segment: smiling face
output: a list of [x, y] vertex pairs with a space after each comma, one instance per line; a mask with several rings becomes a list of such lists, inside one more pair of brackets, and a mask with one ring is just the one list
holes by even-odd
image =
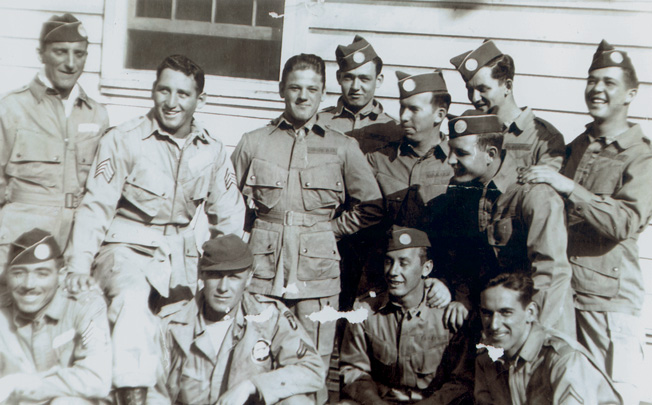
[[182, 72], [166, 68], [161, 73], [154, 85], [152, 92], [152, 98], [154, 102], [154, 109], [156, 118], [159, 124], [162, 128], [173, 136], [182, 138], [188, 135], [190, 132], [193, 115], [196, 109], [204, 105], [206, 97], [204, 93], [199, 94], [197, 88], [197, 84], [192, 76], [188, 76]]
[[10, 266], [7, 270], [7, 287], [11, 294], [14, 304], [19, 311], [25, 314], [32, 314], [36, 313], [46, 306], [52, 299], [57, 291], [59, 280], [59, 263], [54, 259], [43, 262]]
[[428, 260], [422, 261], [422, 248], [415, 247], [386, 252], [384, 267], [384, 273], [386, 281], [388, 285], [388, 293], [394, 297], [400, 298], [404, 301], [408, 301], [412, 297], [411, 301], [419, 302], [422, 297], [424, 289], [424, 278], [429, 274], [432, 269], [432, 261]]
[[50, 81], [55, 89], [60, 93], [63, 98], [67, 98], [83, 71], [87, 56], [87, 50], [88, 44], [85, 40], [80, 42], [55, 42], [45, 44], [44, 49], [39, 50], [39, 57], [44, 66], [46, 76]]
[[342, 96], [347, 107], [354, 112], [359, 111], [372, 101], [375, 95], [375, 91], [383, 83], [383, 74], [376, 75], [376, 66], [374, 62], [370, 61], [352, 70], [344, 72], [337, 71], [337, 80], [341, 87], [342, 92]]
[[490, 173], [490, 164], [493, 158], [489, 148], [483, 148], [478, 145], [478, 135], [467, 135], [454, 138], [449, 141], [450, 150], [449, 163], [452, 167], [454, 171], [453, 180], [459, 183], [464, 183], [476, 180], [484, 182], [494, 173]]
[[243, 295], [245, 290], [251, 281], [253, 272], [250, 268], [243, 270], [213, 271], [202, 271], [201, 276], [204, 283], [203, 293], [207, 308], [208, 314], [206, 314], [211, 320], [216, 321], [234, 313]]
[[402, 129], [407, 140], [413, 143], [420, 143], [430, 137], [434, 127], [442, 121], [447, 111], [442, 108], [437, 108], [432, 104], [433, 92], [426, 92], [416, 94], [400, 100], [400, 117]]
[[288, 120], [297, 128], [301, 127], [317, 113], [325, 91], [322, 76], [313, 70], [309, 69], [293, 70], [287, 75], [286, 80], [280, 83], [279, 90], [281, 96], [285, 102], [285, 113]]
[[503, 348], [508, 358], [513, 358], [519, 351], [528, 337], [532, 324], [536, 318], [536, 305], [532, 302], [526, 305], [521, 302], [519, 292], [499, 285], [485, 289], [481, 294], [481, 318], [487, 343], [495, 347]]
[[631, 89], [627, 86], [623, 69], [616, 67], [608, 67], [593, 70], [589, 74], [585, 91], [585, 99], [590, 115], [596, 120], [602, 122], [617, 118], [626, 118], [629, 105], [637, 93], [637, 89]]
[[511, 92], [511, 80], [506, 80], [501, 84], [499, 80], [492, 78], [492, 68], [485, 66], [478, 70], [476, 74], [466, 83], [468, 98], [476, 109], [485, 112], [490, 112], [497, 115], [499, 109], [505, 102], [509, 93]]

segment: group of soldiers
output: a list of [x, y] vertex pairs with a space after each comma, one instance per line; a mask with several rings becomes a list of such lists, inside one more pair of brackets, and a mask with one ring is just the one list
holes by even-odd
[[[637, 93], [638, 79], [628, 54], [602, 41], [590, 62], [584, 100], [594, 121], [568, 146], [554, 126], [515, 104], [514, 61], [490, 40], [450, 60], [465, 83], [473, 108], [456, 117], [447, 114], [452, 100], [441, 72], [418, 74], [397, 72], [400, 107], [399, 122], [387, 115], [374, 95], [384, 78], [382, 60], [362, 36], [336, 48], [337, 80], [343, 91], [336, 106], [319, 111], [327, 80], [324, 60], [313, 54], [294, 55], [284, 65], [278, 91], [286, 106], [282, 115], [263, 128], [244, 134], [230, 158], [217, 133], [202, 127], [192, 114], [206, 102], [203, 69], [184, 55], [169, 56], [159, 64], [152, 90], [153, 108], [145, 115], [109, 129], [107, 109], [87, 96], [77, 82], [87, 58], [88, 38], [81, 22], [69, 13], [44, 22], [38, 51], [43, 68], [29, 84], [0, 99], [0, 266], [3, 270], [0, 312], [0, 402], [23, 404], [242, 404], [246, 403], [323, 404], [329, 400], [325, 382], [333, 351], [339, 354], [340, 403], [503, 404], [638, 404], [641, 390], [643, 278], [638, 262], [637, 239], [652, 214], [652, 148], [638, 125], [627, 122], [628, 108]], [[211, 236], [198, 250], [194, 223], [203, 210]], [[340, 321], [317, 319], [331, 308], [343, 310]], [[440, 128], [448, 118], [448, 135]]]

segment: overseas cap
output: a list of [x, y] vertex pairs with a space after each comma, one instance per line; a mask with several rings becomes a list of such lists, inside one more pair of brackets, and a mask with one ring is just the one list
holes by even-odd
[[9, 258], [9, 266], [18, 265], [39, 263], [58, 258], [62, 255], [60, 248], [55, 239], [50, 233], [38, 228], [35, 228], [23, 234], [10, 245]]
[[419, 93], [430, 92], [436, 92], [447, 93], [447, 88], [442, 74], [440, 70], [436, 70], [435, 72], [416, 75], [412, 75], [400, 71], [396, 71], [396, 75], [398, 79], [398, 83], [400, 99], [404, 99]]
[[460, 116], [449, 120], [449, 138], [452, 139], [463, 136], [470, 135], [479, 135], [491, 133], [500, 133], [504, 131], [504, 126], [497, 117], [497, 115], [484, 113], [477, 110], [467, 110]]
[[363, 37], [356, 35], [353, 41], [350, 45], [339, 45], [336, 49], [335, 53], [337, 62], [339, 66], [340, 71], [350, 71], [372, 60], [378, 56], [373, 48]]
[[55, 15], [43, 24], [40, 37], [40, 41], [42, 45], [54, 42], [75, 42], [88, 41], [88, 34], [80, 21], [71, 14], [67, 13], [61, 16]]
[[492, 40], [486, 39], [484, 43], [481, 46], [474, 50], [466, 52], [451, 59], [450, 61], [460, 73], [465, 81], [468, 82], [477, 72], [481, 68], [487, 65], [491, 61], [496, 58], [503, 55], [503, 54], [496, 46]]
[[597, 69], [609, 67], [620, 67], [625, 69], [629, 69], [635, 72], [634, 67], [626, 52], [617, 50], [603, 39], [597, 49], [593, 56], [593, 59], [588, 71], [590, 72]]
[[418, 229], [402, 227], [397, 225], [393, 225], [389, 232], [389, 236], [387, 248], [388, 252], [402, 249], [418, 247], [431, 247], [428, 237], [426, 233]]
[[248, 245], [239, 237], [233, 234], [228, 235], [211, 239], [204, 243], [203, 248], [203, 254], [199, 262], [199, 271], [217, 271], [240, 270], [246, 269], [252, 266], [253, 262], [253, 255]]

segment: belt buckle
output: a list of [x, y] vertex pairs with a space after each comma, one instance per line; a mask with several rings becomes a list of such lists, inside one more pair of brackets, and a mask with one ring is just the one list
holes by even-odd
[[289, 226], [293, 226], [294, 212], [292, 211], [286, 211], [284, 217], [284, 225]]
[[66, 193], [65, 196], [65, 208], [77, 208], [78, 204], [77, 196], [73, 193]]

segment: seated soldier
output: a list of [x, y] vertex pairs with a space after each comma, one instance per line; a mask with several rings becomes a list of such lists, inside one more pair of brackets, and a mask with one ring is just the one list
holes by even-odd
[[162, 309], [161, 315], [166, 329], [166, 340], [170, 356], [170, 372], [167, 383], [168, 391], [172, 404], [242, 404], [251, 402], [269, 404], [314, 404], [314, 393], [323, 386], [326, 372], [324, 364], [304, 329], [288, 309], [277, 300], [245, 291], [253, 276], [253, 256], [248, 246], [237, 236], [232, 234], [207, 241], [203, 247], [203, 254], [199, 263], [199, 272], [205, 286], [191, 302], [173, 304]]
[[0, 305], [0, 403], [21, 404], [96, 404], [108, 396], [111, 385], [112, 358], [106, 304], [101, 294], [95, 288], [72, 296], [59, 287], [62, 276], [63, 260], [59, 246], [52, 235], [38, 228], [25, 233], [12, 243], [9, 250], [9, 264], [5, 274], [8, 292], [7, 300]]
[[433, 262], [428, 257], [430, 243], [425, 233], [418, 230], [394, 225], [390, 231], [384, 268], [388, 291], [377, 296], [371, 295], [356, 302], [355, 307], [367, 309], [368, 313], [367, 319], [360, 323], [351, 323], [347, 325], [341, 349], [341, 374], [343, 385], [342, 396], [361, 404], [411, 403], [423, 399], [425, 392], [434, 377], [450, 335], [443, 323], [443, 309], [427, 307], [424, 280], [432, 270]]
[[[476, 360], [475, 389], [476, 405], [525, 404], [621, 404], [622, 400], [609, 378], [583, 346], [554, 330], [541, 325], [537, 320], [537, 306], [533, 300], [534, 284], [529, 276], [516, 273], [503, 273], [488, 281], [481, 292], [481, 317], [486, 344], [494, 347], [482, 350]], [[489, 352], [495, 348], [502, 349], [503, 354]]]

